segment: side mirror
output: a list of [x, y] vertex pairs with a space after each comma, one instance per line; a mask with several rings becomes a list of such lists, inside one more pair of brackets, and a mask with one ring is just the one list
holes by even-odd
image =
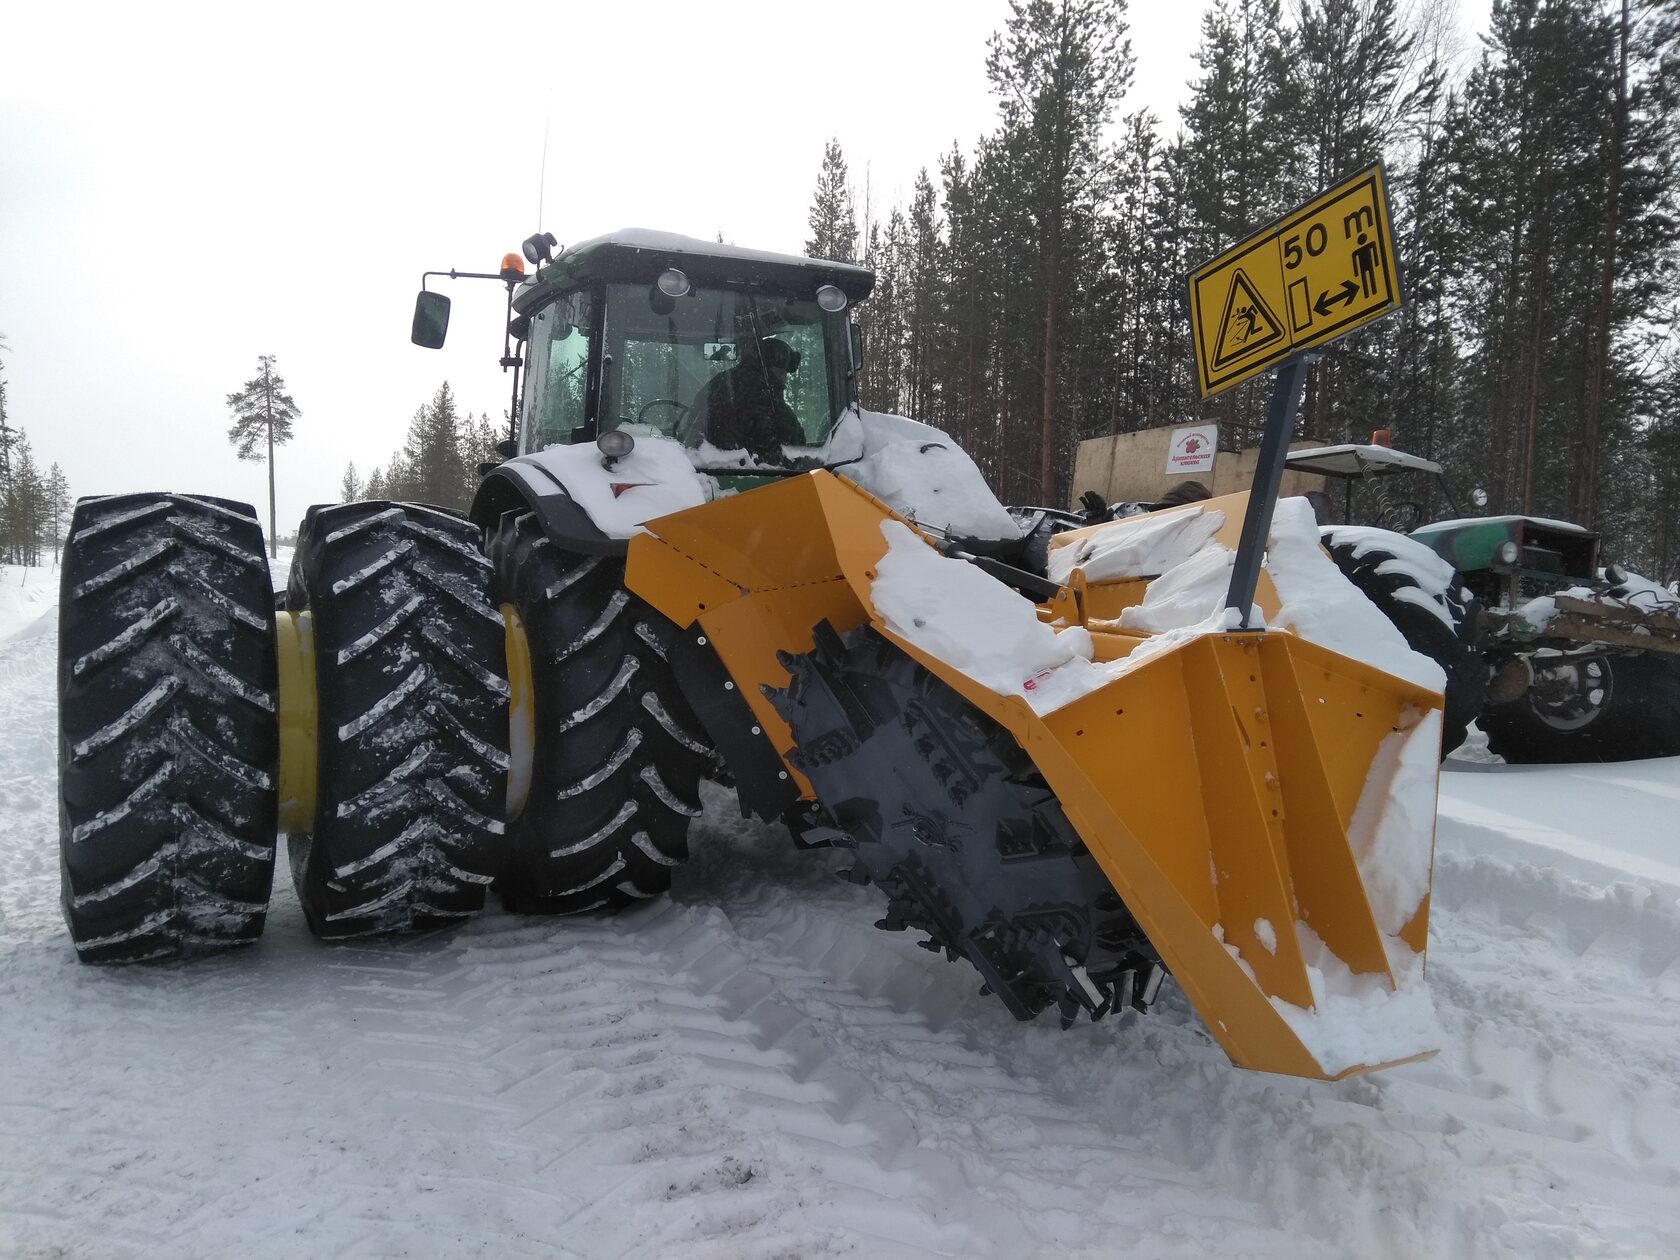
[[861, 327], [854, 322], [849, 325], [851, 342], [851, 351], [853, 370], [854, 374], [861, 371], [864, 355], [864, 339]]
[[411, 333], [411, 342], [425, 348], [438, 349], [444, 345], [449, 319], [451, 302], [449, 297], [440, 293], [422, 290], [417, 296]]

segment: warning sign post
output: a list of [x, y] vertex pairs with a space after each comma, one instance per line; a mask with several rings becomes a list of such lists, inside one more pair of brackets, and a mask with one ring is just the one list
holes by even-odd
[[1207, 398], [1256, 375], [1298, 351], [1324, 345], [1401, 306], [1401, 290], [1382, 169], [1379, 163], [1324, 193], [1192, 272], [1189, 282], [1199, 395]]
[[1252, 630], [1253, 598], [1269, 534], [1293, 425], [1316, 349], [1399, 307], [1402, 301], [1392, 229], [1380, 163], [1320, 195], [1196, 270], [1189, 278], [1193, 335], [1199, 392], [1204, 399], [1278, 365], [1226, 602], [1231, 627]]

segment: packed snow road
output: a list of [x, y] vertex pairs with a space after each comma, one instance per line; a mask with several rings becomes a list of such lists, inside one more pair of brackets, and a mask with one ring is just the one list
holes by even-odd
[[7, 1257], [432, 1256], [1207, 1256], [1675, 1256], [1680, 1245], [1680, 759], [1573, 770], [1451, 762], [1444, 777], [1429, 970], [1446, 1046], [1436, 1060], [1330, 1086], [1233, 1070], [1176, 994], [1151, 1014], [1058, 1032], [1053, 1021], [1016, 1025], [969, 973], [875, 928], [875, 892], [836, 880], [837, 859], [793, 850], [780, 830], [737, 821], [729, 795], [715, 791], [673, 895], [613, 919], [526, 920], [491, 911], [462, 930], [418, 939], [321, 947], [309, 937], [282, 865], [267, 933], [256, 948], [184, 964], [102, 970], [77, 964], [57, 908], [53, 574], [0, 569], [0, 1254]]

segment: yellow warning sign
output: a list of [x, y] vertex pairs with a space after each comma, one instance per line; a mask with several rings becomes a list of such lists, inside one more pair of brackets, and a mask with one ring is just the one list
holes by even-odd
[[1272, 312], [1252, 282], [1239, 267], [1232, 270], [1229, 290], [1215, 343], [1212, 367], [1216, 371], [1259, 352], [1285, 336], [1282, 324]]
[[1191, 313], [1199, 391], [1203, 399], [1252, 377], [1295, 352], [1326, 344], [1399, 307], [1402, 299], [1391, 224], [1380, 163], [1324, 193], [1197, 269], [1190, 277]]

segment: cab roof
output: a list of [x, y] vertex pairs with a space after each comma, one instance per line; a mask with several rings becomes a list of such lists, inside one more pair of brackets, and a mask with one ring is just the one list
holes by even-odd
[[1436, 462], [1385, 446], [1366, 444], [1341, 444], [1290, 452], [1285, 464], [1288, 469], [1330, 477], [1351, 478], [1414, 471], [1439, 474], [1442, 467]]
[[870, 270], [851, 264], [743, 248], [655, 230], [628, 228], [567, 246], [553, 262], [536, 273], [516, 291], [514, 305], [521, 314], [534, 308], [558, 290], [571, 289], [596, 280], [652, 284], [662, 271], [675, 267], [685, 272], [696, 286], [751, 286], [791, 294], [812, 293], [826, 283], [837, 287], [854, 303], [868, 297], [876, 279]]

